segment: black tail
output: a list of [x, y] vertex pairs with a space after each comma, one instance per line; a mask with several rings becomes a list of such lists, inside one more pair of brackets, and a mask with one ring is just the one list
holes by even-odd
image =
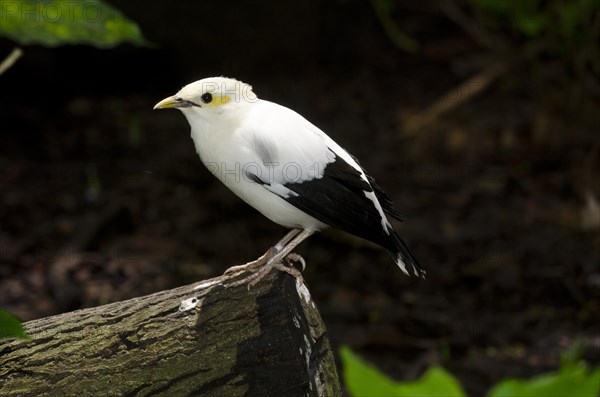
[[404, 273], [410, 276], [409, 270], [412, 270], [413, 274], [418, 277], [425, 278], [426, 272], [419, 264], [414, 256], [394, 229], [388, 228], [396, 246], [394, 250], [388, 249], [388, 252], [392, 257], [396, 263]]

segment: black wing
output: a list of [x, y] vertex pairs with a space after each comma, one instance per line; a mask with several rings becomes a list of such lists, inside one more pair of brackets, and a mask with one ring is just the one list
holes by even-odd
[[373, 177], [369, 175], [365, 169], [361, 166], [357, 158], [351, 155], [350, 155], [355, 162], [360, 166], [363, 172], [366, 176], [375, 193], [375, 194], [383, 209], [387, 214], [400, 221], [403, 221], [402, 216], [398, 210], [394, 208], [394, 205], [387, 193], [380, 188]]
[[381, 205], [384, 212], [396, 219], [402, 221], [402, 217], [399, 211], [395, 209], [392, 201], [386, 192], [381, 189], [376, 183], [374, 178], [367, 174], [363, 168], [363, 171], [367, 177], [368, 180], [374, 191], [377, 198]]
[[[415, 274], [424, 274], [416, 260], [402, 240], [391, 226], [385, 225], [382, 221], [382, 216], [375, 206], [373, 201], [365, 195], [365, 192], [374, 192], [383, 210], [396, 218], [400, 217], [399, 213], [394, 209], [391, 201], [385, 192], [379, 188], [372, 178], [367, 177], [369, 183], [363, 179], [360, 172], [337, 155], [335, 161], [327, 164], [321, 178], [302, 182], [285, 184], [286, 188], [297, 194], [281, 197], [299, 209], [326, 224], [330, 226], [360, 237], [380, 245], [386, 249], [397, 263], [399, 257], [407, 264], [413, 268]], [[270, 185], [253, 174], [247, 174], [251, 180], [262, 185]]]
[[326, 165], [323, 177], [299, 183], [292, 183], [284, 185], [298, 196], [291, 196], [285, 199], [299, 209], [330, 226], [369, 240], [391, 250], [397, 250], [396, 243], [382, 224], [382, 217], [371, 199], [366, 196], [364, 192], [373, 192], [374, 188], [361, 177], [361, 173], [337, 155], [336, 160]]

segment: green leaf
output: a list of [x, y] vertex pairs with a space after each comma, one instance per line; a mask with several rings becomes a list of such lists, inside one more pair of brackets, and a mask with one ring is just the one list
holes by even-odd
[[365, 362], [346, 346], [340, 347], [340, 355], [343, 367], [343, 375], [346, 386], [349, 392], [353, 397], [374, 396], [396, 396], [396, 383], [381, 373], [373, 366]]
[[116, 8], [100, 0], [0, 0], [0, 34], [14, 40], [22, 45], [39, 44], [51, 47], [68, 44], [87, 44], [102, 48], [111, 47], [124, 42], [128, 42], [138, 45], [148, 45], [148, 42], [144, 39], [138, 26], [126, 17]]
[[569, 397], [597, 397], [600, 392], [600, 366], [589, 373], [584, 365], [580, 364], [578, 365], [568, 365], [564, 367], [557, 373], [552, 373], [540, 375], [528, 380], [507, 379], [499, 383], [489, 392], [488, 397], [548, 397], [552, 396]]
[[343, 375], [346, 386], [351, 396], [356, 397], [378, 396], [401, 397], [428, 396], [426, 397], [462, 397], [466, 396], [456, 378], [440, 367], [431, 367], [419, 380], [412, 382], [397, 382], [384, 375], [373, 366], [364, 361], [347, 347], [342, 345], [340, 351], [343, 367]]
[[398, 384], [398, 396], [406, 397], [413, 396], [465, 397], [466, 395], [456, 378], [441, 367], [434, 366], [429, 368], [421, 378], [414, 382]]
[[28, 337], [23, 328], [21, 321], [17, 317], [10, 313], [1, 309], [0, 310], [0, 339], [15, 338], [27, 339]]

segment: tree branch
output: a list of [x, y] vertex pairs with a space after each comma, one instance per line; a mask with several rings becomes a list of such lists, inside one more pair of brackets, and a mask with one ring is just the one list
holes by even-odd
[[11, 52], [1, 63], [0, 61], [0, 75], [1, 75], [9, 69], [23, 54], [22, 50], [18, 47], [15, 47]]

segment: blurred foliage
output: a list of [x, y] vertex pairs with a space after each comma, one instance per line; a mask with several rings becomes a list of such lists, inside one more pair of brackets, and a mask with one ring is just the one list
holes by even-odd
[[21, 321], [17, 317], [10, 313], [1, 309], [0, 310], [0, 339], [15, 338], [27, 339], [28, 337], [23, 328]]
[[86, 168], [86, 188], [85, 195], [87, 200], [91, 202], [98, 201], [102, 193], [102, 184], [98, 174], [97, 168], [95, 164], [89, 164]]
[[46, 1], [34, 0], [0, 0], [0, 35], [8, 37], [22, 45], [39, 44], [50, 47], [68, 44], [87, 44], [102, 48], [112, 47], [121, 43], [127, 42], [139, 45], [148, 45], [137, 24], [129, 20], [116, 8], [100, 0], [50, 0]]
[[[451, 60], [481, 71], [494, 65], [503, 67], [505, 71], [501, 78], [508, 85], [528, 92], [540, 102], [551, 108], [578, 114], [591, 96], [600, 99], [600, 9], [600, 0], [438, 0], [432, 5], [422, 7], [432, 13], [441, 13], [441, 17], [451, 20], [480, 45], [481, 50], [470, 49], [470, 53], [457, 55]], [[411, 3], [394, 0], [371, 0], [374, 11], [387, 35], [402, 51], [415, 52], [427, 47], [401, 30], [399, 19], [418, 8]], [[587, 113], [595, 112], [588, 106]]]
[[371, 4], [381, 24], [389, 38], [391, 39], [398, 48], [407, 52], [415, 52], [419, 50], [420, 44], [415, 39], [410, 37], [400, 30], [400, 29], [392, 17], [392, 13], [396, 8], [397, 2], [393, 0], [371, 0]]
[[548, 396], [581, 397], [597, 397], [600, 393], [600, 367], [597, 367], [590, 371], [582, 360], [583, 350], [580, 344], [577, 344], [564, 354], [561, 361], [561, 367], [558, 372], [539, 375], [529, 380], [506, 379], [494, 386], [487, 397], [544, 397]]
[[[374, 367], [360, 358], [347, 347], [342, 346], [340, 352], [343, 368], [343, 377], [347, 390], [352, 397], [382, 396], [397, 397], [427, 396], [462, 397], [466, 395], [457, 379], [442, 368], [436, 366], [429, 368], [419, 380], [412, 382], [397, 382], [389, 378]], [[600, 366], [590, 371], [581, 360], [582, 351], [580, 345], [576, 346], [564, 354], [561, 363], [561, 367], [557, 373], [542, 374], [529, 380], [506, 379], [495, 386], [488, 392], [488, 397], [546, 397], [550, 396], [573, 397], [597, 397], [600, 391]]]
[[471, 0], [473, 5], [488, 13], [488, 24], [497, 29], [511, 28], [527, 37], [538, 37], [544, 34], [549, 33], [573, 41], [577, 44], [581, 44], [589, 34], [590, 18], [600, 5], [600, 0], [556, 0], [551, 2], [539, 0]]
[[541, 33], [546, 26], [548, 22], [547, 16], [539, 10], [541, 0], [516, 1], [508, 0], [497, 1], [493, 0], [472, 0], [475, 7], [480, 7], [483, 11], [487, 12], [493, 17], [487, 22], [492, 26], [498, 29], [509, 26], [522, 33], [528, 36], [535, 36]]
[[[520, 85], [524, 88], [533, 88], [536, 95], [540, 100], [553, 107], [565, 107], [571, 111], [577, 110], [589, 94], [598, 96], [600, 88], [600, 53], [599, 49], [600, 35], [600, 0], [556, 0], [552, 1], [532, 0], [469, 0], [470, 8], [470, 18], [461, 22], [454, 18], [466, 31], [485, 37], [488, 52], [495, 62], [504, 62], [520, 73], [512, 74], [520, 79]], [[472, 23], [475, 28], [464, 26]], [[475, 39], [481, 41], [481, 36]]]
[[466, 396], [459, 383], [455, 378], [441, 367], [431, 367], [419, 380], [412, 382], [397, 382], [384, 375], [373, 366], [364, 361], [347, 347], [343, 346], [339, 349], [343, 367], [343, 376], [347, 389], [352, 397], [378, 396], [401, 397], [423, 396], [434, 397], [462, 397]]

